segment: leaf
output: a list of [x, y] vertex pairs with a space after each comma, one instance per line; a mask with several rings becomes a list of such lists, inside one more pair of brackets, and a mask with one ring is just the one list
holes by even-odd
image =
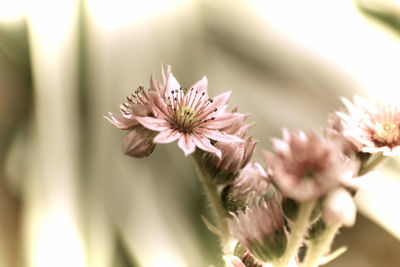
[[344, 246], [337, 249], [333, 252], [322, 258], [318, 260], [318, 264], [321, 265], [327, 264], [328, 263], [335, 259], [341, 255], [348, 250], [346, 246]]
[[204, 223], [209, 230], [219, 236], [221, 236], [220, 230], [210, 222], [209, 221], [205, 216], [201, 215], [201, 218]]

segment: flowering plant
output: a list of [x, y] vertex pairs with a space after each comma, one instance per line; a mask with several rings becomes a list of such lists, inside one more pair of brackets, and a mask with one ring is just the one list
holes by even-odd
[[[151, 77], [148, 91], [141, 86], [121, 106], [121, 115], [109, 113], [107, 118], [115, 127], [129, 131], [123, 140], [123, 151], [133, 157], [149, 157], [157, 144], [177, 142], [185, 156], [192, 156], [198, 176], [203, 183], [212, 208], [216, 224], [202, 217], [208, 228], [220, 237], [222, 254], [227, 266], [239, 267], [260, 266], [319, 266], [332, 260], [344, 252], [343, 248], [330, 253], [330, 247], [336, 234], [341, 227], [351, 227], [355, 222], [356, 208], [353, 198], [358, 189], [359, 181], [385, 158], [400, 154], [400, 114], [397, 107], [388, 105], [375, 106], [359, 96], [354, 97], [354, 104], [343, 98], [347, 110], [331, 114], [329, 127], [321, 132], [315, 130], [307, 132], [299, 131], [291, 132], [284, 127], [282, 139], [272, 138], [273, 151], [263, 150], [264, 166], [252, 160], [257, 143], [252, 137], [246, 137], [247, 131], [253, 124], [246, 124], [247, 115], [239, 113], [237, 108], [229, 110], [226, 104], [231, 92], [223, 93], [213, 98], [209, 97], [207, 91], [208, 82], [206, 76], [188, 89], [182, 88], [168, 66], [166, 72], [162, 71], [162, 84]], [[305, 256], [299, 253], [300, 247], [306, 247]]]

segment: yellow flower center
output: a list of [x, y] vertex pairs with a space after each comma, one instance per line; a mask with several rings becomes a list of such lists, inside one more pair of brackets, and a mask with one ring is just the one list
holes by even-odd
[[186, 132], [190, 130], [192, 125], [197, 121], [198, 113], [198, 112], [192, 108], [187, 106], [182, 106], [181, 108], [180, 106], [176, 112], [175, 125], [175, 127], [182, 132]]
[[373, 136], [375, 140], [381, 143], [391, 144], [393, 143], [397, 143], [398, 140], [400, 136], [400, 131], [399, 122], [397, 121], [395, 122], [389, 121], [385, 122], [376, 124], [375, 129], [374, 136]]

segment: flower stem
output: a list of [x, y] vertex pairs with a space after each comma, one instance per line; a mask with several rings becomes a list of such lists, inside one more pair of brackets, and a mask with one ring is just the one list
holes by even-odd
[[308, 248], [307, 254], [305, 258], [303, 266], [306, 267], [313, 267], [318, 266], [318, 262], [321, 257], [328, 251], [334, 238], [337, 231], [340, 228], [341, 224], [339, 223], [332, 223], [334, 224], [327, 225], [327, 227], [322, 235], [313, 240]]
[[278, 266], [287, 267], [290, 262], [297, 254], [298, 250], [302, 243], [304, 236], [308, 230], [309, 224], [309, 219], [312, 212], [315, 206], [316, 201], [310, 201], [301, 204], [299, 208], [298, 214], [296, 219], [293, 225], [290, 238], [286, 249], [280, 261], [280, 264], [275, 265]]
[[387, 158], [382, 153], [378, 153], [380, 154], [377, 154], [372, 158], [365, 163], [367, 164], [363, 164], [360, 169], [359, 172], [359, 174], [360, 176], [365, 174], [372, 170], [373, 169], [380, 164], [383, 160]]
[[219, 233], [221, 244], [222, 249], [225, 254], [232, 254], [232, 248], [230, 244], [231, 237], [226, 219], [227, 213], [222, 204], [221, 199], [218, 192], [216, 184], [212, 182], [210, 174], [207, 172], [205, 167], [202, 161], [201, 154], [198, 150], [193, 153], [193, 158], [196, 169], [196, 172], [199, 178], [203, 183], [205, 187], [207, 194], [209, 200], [215, 217], [217, 222], [217, 226]]

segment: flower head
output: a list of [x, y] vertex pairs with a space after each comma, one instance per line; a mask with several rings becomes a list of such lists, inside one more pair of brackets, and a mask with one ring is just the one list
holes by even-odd
[[237, 215], [233, 214], [233, 218], [228, 220], [229, 227], [232, 233], [250, 251], [253, 256], [262, 261], [267, 262], [280, 257], [283, 253], [286, 247], [287, 240], [285, 231], [284, 230], [284, 223], [282, 214], [275, 200], [274, 199], [270, 199], [267, 204], [263, 198], [260, 202], [254, 202], [252, 206], [245, 211], [240, 211]]
[[354, 96], [354, 104], [345, 98], [341, 98], [348, 111], [349, 112], [337, 112], [336, 114], [341, 118], [343, 127], [342, 131], [343, 135], [355, 145], [359, 151], [367, 153], [374, 153], [381, 152], [386, 156], [400, 155], [400, 111], [398, 106], [392, 105], [373, 105], [365, 99], [359, 96]]
[[264, 151], [263, 154], [265, 160], [271, 171], [271, 180], [277, 187], [282, 194], [299, 202], [303, 202], [321, 197], [331, 189], [339, 184], [340, 181], [353, 176], [355, 171], [354, 165], [347, 163], [342, 151], [342, 144], [331, 139], [321, 136], [313, 131], [307, 135], [303, 132], [289, 133], [287, 129], [283, 129], [283, 140], [277, 139], [272, 139], [275, 150], [275, 153]]
[[144, 116], [136, 118], [143, 126], [151, 130], [158, 132], [158, 134], [153, 140], [154, 143], [169, 143], [178, 140], [178, 145], [184, 152], [186, 156], [193, 153], [196, 147], [215, 154], [220, 157], [222, 152], [212, 144], [210, 140], [224, 142], [244, 142], [241, 138], [226, 133], [222, 129], [244, 116], [242, 114], [225, 111], [227, 107], [226, 103], [231, 92], [222, 93], [214, 98], [209, 98], [207, 94], [207, 78], [203, 77], [200, 81], [195, 84], [188, 90], [182, 88], [168, 68], [164, 84], [164, 88], [159, 90], [153, 90], [149, 92], [152, 113], [155, 116]]
[[[154, 149], [155, 145], [152, 140], [155, 135], [154, 131], [148, 129], [139, 124], [137, 120], [137, 116], [147, 116], [152, 114], [151, 107], [149, 100], [148, 94], [141, 85], [140, 85], [134, 93], [127, 97], [127, 102], [123, 103], [120, 107], [122, 115], [109, 113], [109, 117], [104, 117], [116, 127], [120, 129], [129, 131], [123, 139], [123, 150], [125, 154], [135, 157], [142, 157], [150, 155]], [[151, 86], [149, 90], [154, 90]]]

